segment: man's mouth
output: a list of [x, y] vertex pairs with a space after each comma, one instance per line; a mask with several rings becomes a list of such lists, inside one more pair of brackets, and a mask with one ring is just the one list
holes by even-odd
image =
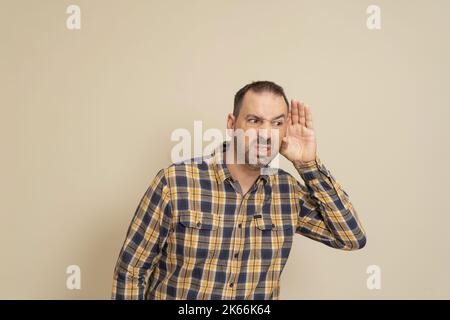
[[254, 147], [257, 151], [258, 154], [269, 155], [271, 150], [271, 148], [270, 144], [258, 144], [257, 142], [254, 146]]

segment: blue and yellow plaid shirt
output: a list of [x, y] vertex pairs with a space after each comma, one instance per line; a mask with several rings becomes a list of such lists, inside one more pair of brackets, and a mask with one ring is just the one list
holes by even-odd
[[229, 144], [225, 142], [208, 157], [173, 164], [159, 171], [141, 200], [130, 225], [114, 271], [112, 299], [279, 299], [280, 290], [279, 280], [292, 246], [294, 234], [300, 234], [334, 248], [346, 250], [355, 250], [364, 247], [366, 239], [364, 230], [346, 193], [318, 158], [296, 169], [304, 181], [303, 185], [286, 171], [277, 168], [275, 172], [260, 175], [250, 190], [244, 196], [223, 160], [223, 151]]

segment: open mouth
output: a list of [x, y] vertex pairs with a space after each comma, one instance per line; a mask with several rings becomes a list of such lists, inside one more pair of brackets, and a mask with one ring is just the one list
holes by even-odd
[[258, 155], [269, 155], [271, 151], [271, 147], [270, 144], [263, 144], [255, 143], [254, 145], [254, 149], [255, 149]]

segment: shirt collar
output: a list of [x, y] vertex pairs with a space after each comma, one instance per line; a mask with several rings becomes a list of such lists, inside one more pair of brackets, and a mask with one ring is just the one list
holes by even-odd
[[[221, 182], [223, 182], [228, 179], [232, 180], [232, 177], [228, 168], [224, 160], [224, 155], [226, 151], [231, 145], [229, 141], [223, 141], [211, 154], [212, 164], [217, 179]], [[269, 174], [260, 174], [259, 178], [261, 178], [266, 184], [269, 179]]]

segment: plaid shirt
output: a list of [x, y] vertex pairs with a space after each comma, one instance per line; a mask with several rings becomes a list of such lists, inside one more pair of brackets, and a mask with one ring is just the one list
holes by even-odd
[[300, 234], [334, 248], [346, 250], [355, 250], [364, 247], [366, 239], [364, 230], [346, 193], [318, 158], [296, 169], [304, 181], [304, 186], [285, 170], [277, 169], [273, 173], [261, 174], [245, 196], [241, 193], [238, 182], [233, 179], [223, 159], [223, 151], [229, 145], [225, 142], [210, 155], [199, 161], [195, 158], [188, 162], [176, 163], [159, 171], [141, 200], [130, 225], [114, 271], [112, 299], [279, 299], [279, 280], [292, 246], [294, 233]]

